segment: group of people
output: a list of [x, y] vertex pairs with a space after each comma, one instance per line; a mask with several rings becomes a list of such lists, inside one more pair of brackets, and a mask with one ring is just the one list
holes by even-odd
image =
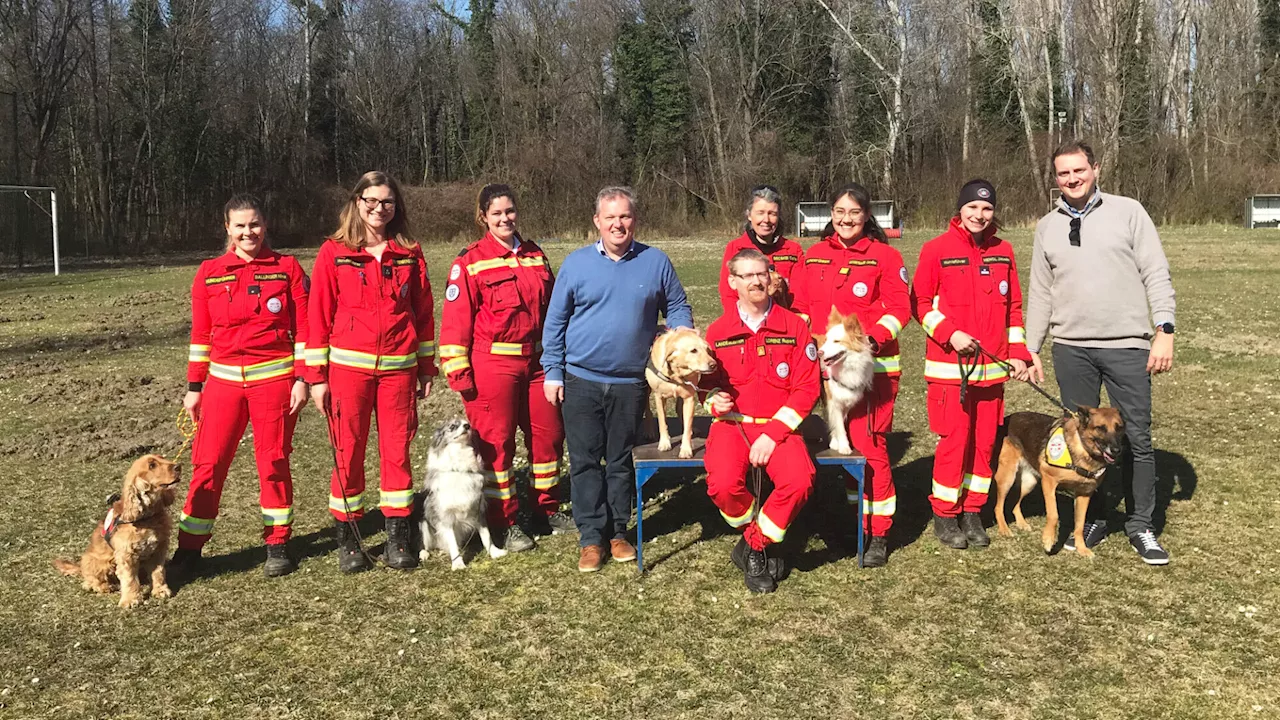
[[[632, 455], [647, 402], [646, 365], [661, 314], [668, 328], [693, 327], [693, 316], [674, 266], [663, 251], [637, 241], [636, 199], [627, 187], [607, 187], [598, 194], [593, 219], [599, 239], [567, 255], [556, 276], [541, 248], [518, 235], [516, 195], [505, 185], [486, 185], [477, 198], [476, 219], [486, 234], [460, 252], [448, 271], [438, 342], [425, 260], [411, 236], [402, 194], [394, 178], [372, 171], [357, 182], [308, 279], [296, 260], [267, 249], [263, 213], [254, 199], [239, 195], [226, 205], [227, 253], [201, 265], [192, 287], [193, 321], [185, 408], [199, 424], [192, 456], [194, 469], [172, 565], [192, 570], [212, 531], [227, 470], [247, 423], [253, 423], [269, 577], [286, 574], [296, 566], [285, 549], [292, 521], [292, 485], [288, 461], [295, 418], [309, 397], [327, 418], [334, 455], [329, 507], [336, 521], [339, 569], [353, 573], [369, 566], [351, 522], [363, 515], [364, 457], [371, 417], [377, 416], [387, 566], [404, 569], [416, 566], [408, 523], [413, 501], [409, 446], [418, 426], [417, 400], [430, 394], [438, 363], [478, 435], [486, 472], [487, 521], [508, 552], [534, 549], [536, 536], [577, 531], [583, 573], [637, 556], [626, 536], [634, 488]], [[925, 373], [929, 428], [939, 436], [930, 493], [935, 533], [942, 545], [958, 549], [989, 544], [979, 513], [987, 501], [995, 436], [1004, 416], [1004, 384], [1009, 378], [1042, 383], [1040, 350], [1051, 331], [1057, 379], [1066, 405], [1097, 405], [1102, 384], [1126, 421], [1126, 534], [1144, 562], [1165, 565], [1169, 557], [1153, 532], [1155, 469], [1150, 434], [1150, 376], [1171, 368], [1174, 300], [1168, 267], [1154, 224], [1138, 202], [1097, 189], [1098, 165], [1088, 145], [1072, 141], [1051, 157], [1062, 200], [1036, 226], [1026, 316], [1013, 247], [997, 236], [996, 187], [981, 179], [963, 185], [948, 229], [922, 247], [913, 277], [872, 216], [868, 191], [853, 183], [834, 193], [826, 236], [807, 250], [779, 233], [782, 198], [770, 185], [753, 189], [746, 211], [747, 229], [725, 249], [718, 289], [724, 313], [705, 329], [716, 367], [699, 388], [714, 419], [706, 448], [707, 491], [728, 524], [743, 533], [731, 554], [751, 592], [771, 592], [786, 573], [785, 560], [773, 551], [810, 495], [815, 470], [797, 428], [817, 402], [825, 369], [814, 338], [826, 335], [833, 312], [858, 318], [874, 355], [874, 382], [847, 420], [850, 443], [867, 460], [864, 498], [850, 477], [847, 500], [863, 503], [868, 566], [883, 566], [897, 503], [887, 442], [900, 380], [899, 334], [913, 317], [927, 334]], [[529, 525], [521, 524], [512, 472], [519, 427], [529, 456]], [[1101, 492], [1091, 502], [1084, 542], [1092, 548], [1108, 535]], [[560, 457], [567, 441], [573, 517], [559, 511]], [[775, 486], [762, 505], [752, 471], [766, 471]], [[770, 294], [771, 271], [783, 278], [784, 292]]]

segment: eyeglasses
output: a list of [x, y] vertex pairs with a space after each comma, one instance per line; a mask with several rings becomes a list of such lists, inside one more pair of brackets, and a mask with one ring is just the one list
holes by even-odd
[[769, 277], [769, 272], [763, 272], [761, 273], [749, 273], [743, 274], [733, 273], [734, 277], [746, 280], [755, 279], [759, 279], [763, 281], [767, 281]]
[[1069, 241], [1071, 246], [1078, 247], [1081, 245], [1081, 236], [1080, 232], [1081, 226], [1081, 218], [1072, 218], [1070, 221]]
[[390, 199], [383, 199], [372, 197], [361, 197], [360, 199], [367, 211], [372, 211], [380, 206], [385, 211], [389, 211], [395, 208], [396, 202], [394, 198]]

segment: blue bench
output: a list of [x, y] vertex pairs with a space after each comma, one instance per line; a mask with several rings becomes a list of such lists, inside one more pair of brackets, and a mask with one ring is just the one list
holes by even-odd
[[[633, 451], [635, 475], [637, 534], [637, 565], [639, 573], [644, 574], [643, 525], [644, 504], [643, 487], [659, 470], [675, 468], [703, 468], [706, 437], [710, 424], [710, 417], [696, 417], [694, 423], [693, 458], [685, 459], [678, 458], [680, 418], [667, 418], [672, 435], [673, 448], [667, 452], [658, 451], [656, 442], [637, 446]], [[840, 455], [828, 450], [826, 425], [820, 417], [810, 415], [799, 429], [811, 451], [815, 465], [819, 467], [840, 467], [856, 479], [860, 500], [864, 492], [865, 457]], [[864, 544], [863, 503], [859, 501], [856, 505], [857, 559], [859, 568], [863, 566]]]

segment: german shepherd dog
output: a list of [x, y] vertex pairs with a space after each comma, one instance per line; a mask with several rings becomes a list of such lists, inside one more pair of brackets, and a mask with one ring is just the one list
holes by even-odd
[[1057, 541], [1059, 519], [1055, 495], [1060, 490], [1074, 495], [1074, 538], [1077, 552], [1086, 557], [1093, 557], [1082, 536], [1089, 497], [1095, 493], [1108, 467], [1120, 458], [1125, 438], [1123, 421], [1117, 409], [1079, 406], [1077, 412], [1057, 418], [1042, 413], [1020, 412], [1007, 416], [997, 438], [998, 466], [993, 476], [997, 487], [996, 516], [1000, 536], [1012, 536], [1005, 517], [1005, 500], [1016, 479], [1021, 481], [1020, 494], [1012, 512], [1018, 529], [1031, 530], [1020, 509], [1020, 502], [1039, 480], [1044, 495], [1046, 510], [1046, 523], [1042, 533], [1042, 545], [1045, 553], [1052, 553]]

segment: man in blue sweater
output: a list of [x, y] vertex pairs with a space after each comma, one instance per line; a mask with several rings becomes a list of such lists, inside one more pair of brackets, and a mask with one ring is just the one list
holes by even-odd
[[598, 193], [593, 220], [601, 239], [568, 255], [560, 268], [544, 325], [542, 364], [545, 370], [544, 391], [549, 402], [562, 407], [570, 463], [572, 514], [580, 536], [579, 571], [597, 572], [605, 561], [604, 541], [609, 540], [609, 553], [616, 562], [634, 562], [636, 550], [625, 538], [634, 486], [633, 448], [647, 402], [647, 385], [643, 375], [649, 350], [657, 333], [657, 315], [661, 311], [668, 327], [692, 327], [692, 312], [670, 259], [660, 250], [635, 241], [635, 198], [627, 187], [607, 187]]

